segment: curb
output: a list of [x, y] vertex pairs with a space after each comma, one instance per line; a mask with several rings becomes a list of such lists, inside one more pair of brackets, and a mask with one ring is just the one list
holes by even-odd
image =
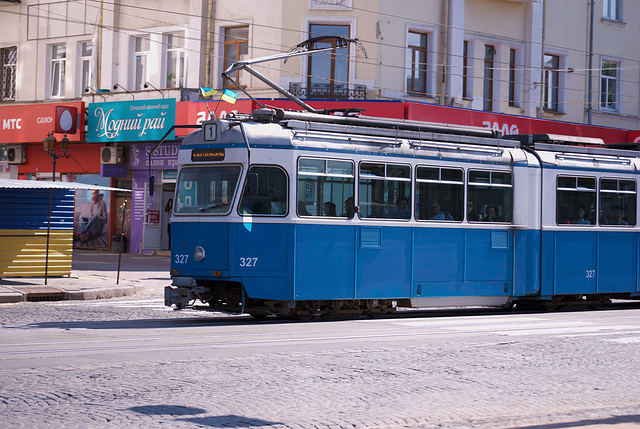
[[129, 287], [107, 288], [67, 292], [64, 295], [63, 300], [92, 300], [116, 298], [121, 297], [135, 295], [136, 291], [135, 287], [131, 286]]
[[8, 291], [3, 291], [1, 292], [0, 293], [0, 303], [11, 303], [24, 302], [25, 300], [25, 296], [21, 293], [14, 291], [6, 292]]

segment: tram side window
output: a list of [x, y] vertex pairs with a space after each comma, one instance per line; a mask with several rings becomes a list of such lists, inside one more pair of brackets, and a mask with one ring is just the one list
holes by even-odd
[[353, 197], [354, 193], [354, 169], [352, 161], [308, 158], [299, 158], [298, 165], [297, 215], [302, 216], [353, 217], [354, 209]]
[[[239, 209], [240, 215], [285, 215], [287, 211], [288, 180], [285, 172], [280, 167], [264, 166], [252, 166], [248, 172]], [[257, 178], [257, 189], [251, 189], [251, 177]]]
[[636, 225], [636, 182], [632, 180], [601, 178], [600, 181], [600, 214], [599, 219], [600, 225], [628, 225], [632, 226]]
[[596, 179], [590, 177], [558, 176], [557, 181], [557, 194], [556, 203], [557, 225], [568, 224], [582, 226], [594, 225], [596, 216]]
[[512, 172], [474, 170], [469, 170], [468, 193], [468, 203], [470, 208], [474, 208], [468, 214], [468, 221], [503, 222], [511, 222], [513, 210], [513, 189]]
[[198, 213], [219, 215], [229, 213], [232, 200], [240, 174], [240, 166], [204, 166], [202, 167], [186, 167], [181, 169], [177, 183], [177, 199], [173, 209], [176, 214]]
[[464, 173], [462, 169], [458, 169], [431, 167], [418, 167], [416, 173], [416, 218], [420, 220], [449, 221], [462, 221], [464, 213], [463, 211], [464, 197]]
[[359, 175], [359, 204], [360, 208], [359, 217], [364, 218], [373, 218], [382, 219], [386, 218], [399, 219], [410, 219], [411, 167], [407, 165], [362, 162], [360, 166]]

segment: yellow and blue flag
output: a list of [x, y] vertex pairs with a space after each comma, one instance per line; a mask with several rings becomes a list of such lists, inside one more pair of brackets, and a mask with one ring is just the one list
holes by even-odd
[[218, 91], [214, 89], [210, 88], [201, 87], [200, 90], [203, 97], [209, 97], [214, 95], [217, 94]]
[[222, 100], [230, 103], [233, 104], [236, 102], [238, 95], [239, 94], [235, 92], [227, 89], [225, 89], [221, 97]]

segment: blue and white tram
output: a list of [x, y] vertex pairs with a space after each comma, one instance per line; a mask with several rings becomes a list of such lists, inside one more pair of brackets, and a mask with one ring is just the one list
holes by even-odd
[[601, 306], [613, 297], [636, 298], [640, 295], [638, 279], [640, 237], [637, 231], [637, 182], [640, 163], [634, 152], [579, 146], [558, 136], [523, 136], [509, 140], [490, 130], [377, 119], [352, 118], [261, 109], [252, 115], [210, 121], [184, 139], [179, 152], [180, 167], [172, 217], [172, 285], [165, 289], [165, 305], [181, 308], [200, 303], [198, 308], [255, 315], [290, 315], [302, 319], [331, 314], [349, 315], [387, 313], [398, 307], [499, 306], [541, 304], [548, 310], [571, 302]]

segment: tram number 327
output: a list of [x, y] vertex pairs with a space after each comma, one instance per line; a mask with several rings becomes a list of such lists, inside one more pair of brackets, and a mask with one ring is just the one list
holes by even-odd
[[596, 270], [586, 270], [586, 278], [595, 278], [595, 276]]
[[258, 261], [258, 257], [240, 257], [239, 260], [239, 266], [242, 267], [256, 267]]

